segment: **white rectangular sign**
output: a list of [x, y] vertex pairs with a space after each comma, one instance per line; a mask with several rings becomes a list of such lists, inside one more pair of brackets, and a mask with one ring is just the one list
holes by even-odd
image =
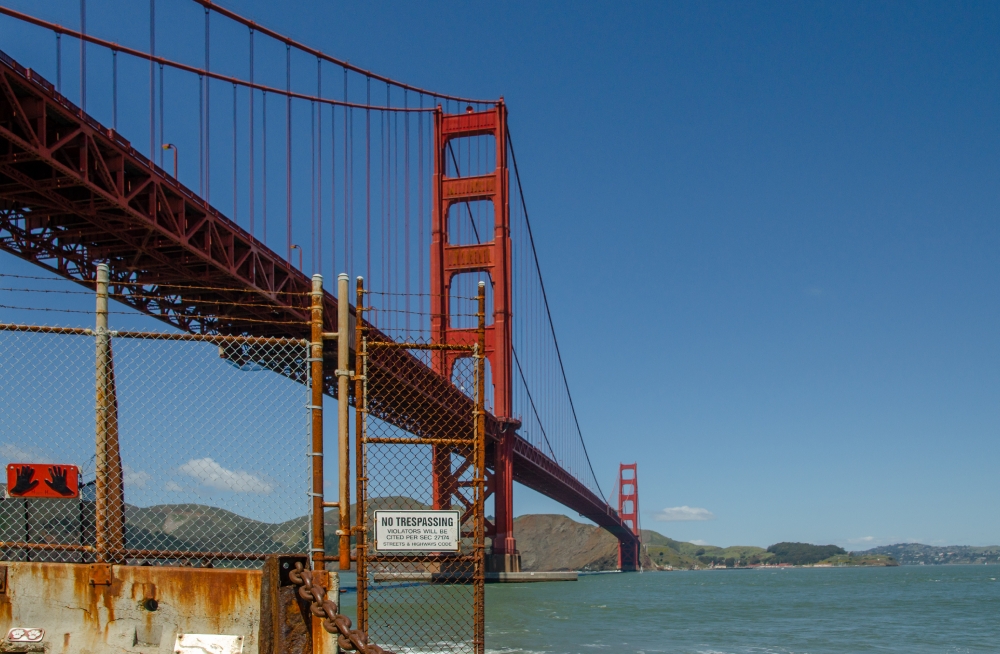
[[460, 512], [448, 510], [377, 510], [374, 515], [375, 527], [375, 550], [381, 552], [408, 551], [441, 552], [448, 551], [457, 552], [460, 548]]

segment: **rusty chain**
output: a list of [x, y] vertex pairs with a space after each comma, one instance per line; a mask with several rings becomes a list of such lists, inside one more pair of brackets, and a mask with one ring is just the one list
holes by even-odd
[[326, 598], [328, 590], [320, 584], [314, 581], [312, 571], [305, 568], [301, 562], [296, 562], [294, 570], [289, 571], [289, 579], [299, 586], [298, 591], [299, 597], [310, 603], [310, 610], [315, 617], [323, 618], [322, 624], [326, 631], [337, 636], [340, 651], [356, 651], [360, 654], [395, 654], [381, 648], [377, 644], [367, 642], [367, 634], [360, 630], [352, 629], [352, 621], [347, 617], [338, 613], [338, 604]]

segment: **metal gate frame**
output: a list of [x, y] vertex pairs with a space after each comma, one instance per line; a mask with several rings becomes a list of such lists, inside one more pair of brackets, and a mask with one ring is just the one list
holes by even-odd
[[[358, 629], [371, 634], [369, 606], [372, 564], [397, 565], [410, 571], [410, 580], [420, 583], [472, 586], [471, 645], [473, 654], [485, 653], [484, 620], [485, 592], [485, 523], [484, 504], [486, 488], [485, 455], [485, 356], [486, 348], [485, 285], [480, 281], [477, 297], [477, 341], [474, 345], [397, 342], [380, 337], [370, 338], [362, 320], [356, 321], [356, 460], [357, 512], [354, 532], [356, 536]], [[441, 424], [433, 433], [400, 437], [387, 437], [369, 434], [369, 426], [376, 417], [369, 411], [370, 375], [373, 354], [390, 349], [424, 352], [432, 358], [451, 356], [471, 357], [474, 363], [474, 392], [470, 419], [467, 424]], [[424, 451], [431, 446], [431, 469], [425, 472], [433, 480], [435, 509], [450, 509], [453, 501], [464, 508], [460, 525], [461, 549], [456, 555], [446, 556], [439, 553], [401, 554], [377, 553], [374, 549], [374, 539], [369, 537], [373, 530], [373, 513], [369, 510], [370, 450], [371, 445], [420, 446]], [[365, 307], [363, 280], [358, 278], [356, 309], [359, 317], [372, 307]], [[431, 618], [422, 608], [419, 616], [411, 616], [426, 623]], [[464, 488], [471, 488], [471, 499], [460, 491]], [[443, 631], [455, 626], [442, 623]], [[457, 456], [459, 463], [457, 470], [452, 467]], [[399, 647], [406, 643], [390, 643]]]

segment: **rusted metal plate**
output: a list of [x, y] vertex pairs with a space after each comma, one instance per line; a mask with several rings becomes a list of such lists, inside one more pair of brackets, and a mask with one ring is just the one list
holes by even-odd
[[109, 564], [89, 564], [90, 574], [90, 584], [94, 586], [105, 586], [111, 584], [113, 579], [112, 566]]

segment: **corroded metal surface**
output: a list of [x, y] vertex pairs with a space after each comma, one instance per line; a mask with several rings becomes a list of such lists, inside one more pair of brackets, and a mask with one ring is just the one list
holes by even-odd
[[258, 654], [261, 588], [260, 570], [186, 568], [142, 566], [101, 566], [98, 571], [91, 565], [56, 563], [8, 562], [6, 592], [0, 594], [0, 632], [26, 626], [45, 629], [45, 651], [49, 654], [73, 654], [87, 652], [171, 652], [177, 635], [184, 633], [218, 634], [243, 636], [243, 654]]

